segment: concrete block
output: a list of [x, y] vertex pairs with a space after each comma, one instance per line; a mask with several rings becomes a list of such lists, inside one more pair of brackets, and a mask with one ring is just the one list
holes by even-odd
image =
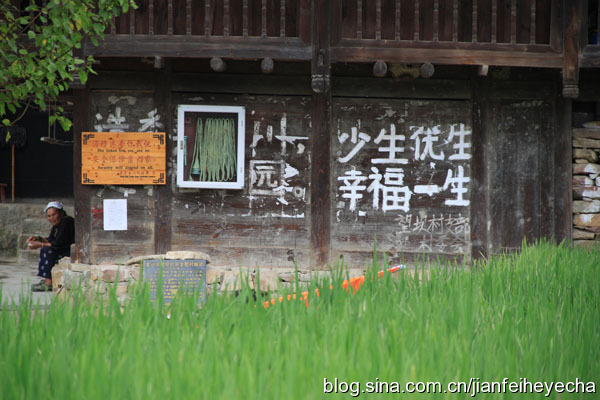
[[24, 264], [38, 264], [39, 262], [39, 258], [40, 250], [38, 249], [31, 250], [27, 249], [18, 249], [18, 262]]
[[51, 229], [51, 225], [48, 222], [46, 218], [25, 218], [22, 223], [22, 232], [26, 234], [35, 235], [40, 235], [44, 236], [48, 235]]

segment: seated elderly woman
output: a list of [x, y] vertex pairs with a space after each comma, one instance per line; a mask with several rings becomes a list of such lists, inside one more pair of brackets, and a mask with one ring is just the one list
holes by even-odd
[[35, 249], [40, 248], [40, 257], [37, 275], [43, 278], [39, 283], [32, 285], [32, 291], [44, 291], [52, 289], [51, 270], [56, 263], [63, 257], [70, 255], [70, 246], [74, 241], [74, 219], [66, 214], [63, 208], [63, 203], [56, 201], [52, 201], [45, 207], [44, 211], [52, 227], [49, 235], [46, 239], [40, 236], [32, 236], [27, 239], [28, 249]]

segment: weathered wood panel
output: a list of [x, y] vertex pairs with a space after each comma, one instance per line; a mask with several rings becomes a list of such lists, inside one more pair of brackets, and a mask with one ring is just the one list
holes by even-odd
[[[98, 187], [95, 194], [90, 200], [92, 217], [90, 246], [91, 254], [90, 261], [94, 263], [111, 262], [124, 262], [130, 257], [154, 253], [154, 203], [150, 187], [143, 189], [139, 187], [135, 189], [122, 187], [108, 187]], [[105, 231], [103, 223], [103, 199], [124, 199], [122, 189], [126, 189], [130, 192], [127, 197], [127, 230], [121, 231]]]
[[[310, 239], [310, 140], [312, 136], [311, 102], [309, 97], [257, 96], [230, 96], [224, 95], [173, 93], [173, 104], [238, 105], [246, 106], [246, 140], [245, 166], [247, 171], [244, 190], [198, 190], [173, 187], [172, 216], [172, 248], [204, 251], [210, 254], [214, 264], [256, 265], [291, 266], [296, 262], [303, 268], [309, 268], [311, 248]], [[290, 259], [271, 256], [264, 258], [267, 248], [274, 254], [296, 254]], [[172, 127], [172, 137], [176, 137], [176, 127]], [[175, 163], [175, 155], [170, 162]]]
[[488, 214], [489, 240], [488, 247], [491, 254], [520, 248], [523, 240], [531, 243], [543, 237], [554, 238], [553, 224], [545, 219], [554, 220], [554, 207], [550, 205], [554, 197], [552, 183], [545, 176], [552, 176], [553, 169], [548, 162], [553, 156], [549, 145], [555, 140], [551, 123], [552, 119], [552, 106], [542, 101], [507, 101], [494, 101], [490, 106], [490, 115], [487, 121], [488, 137], [488, 160], [489, 208]]
[[[124, 260], [132, 256], [154, 253], [155, 206], [153, 186], [108, 186], [93, 186], [87, 200], [92, 218], [90, 230], [90, 238], [86, 245], [90, 252], [90, 262], [116, 261], [114, 257], [122, 257]], [[150, 134], [165, 127], [154, 105], [154, 96], [152, 91], [128, 91], [126, 94], [118, 90], [94, 90], [90, 95], [90, 103], [91, 119], [89, 123], [97, 130], [102, 131], [122, 132], [133, 129]], [[127, 198], [127, 205], [128, 229], [124, 231], [105, 231], [103, 225], [103, 199]]]
[[377, 246], [394, 259], [401, 259], [408, 253], [426, 253], [470, 258], [470, 236], [471, 112], [470, 103], [461, 101], [432, 101], [345, 99], [335, 98], [333, 107], [332, 170], [334, 205], [332, 219], [332, 248], [342, 253], [347, 260], [358, 252], [363, 262], [372, 249], [373, 240], [377, 237]]

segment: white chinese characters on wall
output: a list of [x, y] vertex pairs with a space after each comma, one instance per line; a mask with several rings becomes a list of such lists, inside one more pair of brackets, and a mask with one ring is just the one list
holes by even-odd
[[[396, 132], [396, 124], [390, 124], [389, 131], [383, 127], [373, 143], [380, 146], [376, 150], [384, 156], [370, 158], [370, 170], [366, 173], [351, 165], [337, 180], [343, 182], [339, 187], [343, 199], [348, 199], [348, 208], [352, 211], [356, 210], [357, 201], [363, 199], [365, 191], [372, 194], [372, 207], [376, 210], [380, 209], [384, 212], [398, 210], [406, 212], [410, 211], [410, 200], [413, 193], [432, 196], [449, 190], [455, 197], [444, 201], [445, 205], [460, 206], [467, 206], [471, 203], [465, 196], [468, 190], [469, 177], [465, 175], [464, 166], [459, 164], [447, 169], [443, 185], [429, 184], [416, 184], [411, 188], [404, 184], [404, 168], [398, 166], [410, 163], [405, 151], [406, 136]], [[431, 127], [410, 126], [412, 134], [409, 139], [414, 150], [413, 159], [416, 163], [431, 161], [431, 169], [435, 168], [435, 161], [445, 161], [446, 156], [443, 150], [438, 150], [437, 154], [433, 144], [443, 139], [445, 144], [452, 144], [454, 152], [446, 158], [450, 161], [470, 160], [471, 155], [468, 151], [471, 145], [466, 137], [471, 135], [471, 131], [461, 122], [460, 124], [451, 124], [445, 138], [439, 125]], [[347, 164], [372, 138], [365, 132], [358, 132], [358, 127], [351, 127], [352, 137], [350, 141], [354, 145], [347, 155], [337, 159], [342, 164]], [[340, 143], [345, 143], [350, 135], [342, 131], [338, 137]]]
[[[469, 213], [470, 195], [471, 128], [465, 122], [418, 124], [411, 124], [408, 112], [391, 122], [389, 117], [397, 113], [386, 110], [385, 117], [372, 119], [365, 124], [360, 120], [351, 121], [347, 117], [337, 119], [337, 172], [334, 178], [336, 185], [336, 212], [337, 222], [355, 223], [362, 217], [364, 222], [377, 215], [396, 216], [396, 228], [387, 229], [387, 237], [396, 249], [424, 252], [455, 253], [465, 253], [470, 239]], [[428, 224], [427, 230], [422, 224]]]
[[[294, 135], [288, 132], [288, 115], [284, 112], [280, 117], [275, 119], [275, 123], [264, 123], [260, 120], [253, 120], [253, 134], [250, 146], [251, 152], [251, 159], [249, 163], [249, 215], [263, 215], [279, 217], [305, 218], [304, 208], [306, 204], [306, 175], [308, 160], [308, 155], [305, 151], [309, 135], [298, 134]], [[303, 126], [298, 123], [294, 126]]]

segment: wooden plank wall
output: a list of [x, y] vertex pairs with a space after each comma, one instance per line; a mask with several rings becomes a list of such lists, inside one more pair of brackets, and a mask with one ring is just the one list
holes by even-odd
[[[109, 261], [114, 262], [124, 262], [130, 257], [155, 253], [155, 220], [157, 215], [154, 198], [157, 187], [149, 185], [145, 186], [114, 186], [110, 185], [96, 186], [85, 186], [88, 196], [86, 204], [90, 211], [91, 218], [89, 230], [90, 237], [86, 247], [89, 248], [89, 261], [96, 263]], [[130, 90], [126, 91], [114, 90], [95, 90], [90, 93], [90, 128], [95, 131], [129, 131], [150, 132], [159, 131], [164, 126], [156, 112], [153, 90]], [[105, 231], [103, 223], [103, 203], [104, 199], [127, 199], [128, 226], [126, 231]], [[126, 82], [118, 82], [119, 87]], [[81, 182], [80, 177], [77, 182]]]
[[[88, 130], [126, 129], [168, 132], [168, 185], [161, 187], [78, 187], [76, 204], [89, 211], [89, 235], [78, 235], [79, 252], [94, 262], [108, 261], [119, 262], [131, 256], [174, 250], [196, 250], [208, 252], [216, 265], [315, 268], [315, 244], [325, 244], [332, 263], [341, 256], [352, 267], [362, 267], [372, 250], [373, 238], [392, 262], [411, 261], [423, 254], [470, 259], [520, 247], [522, 239], [554, 238], [558, 240], [569, 237], [569, 173], [569, 155], [564, 150], [568, 122], [561, 117], [569, 112], [569, 103], [559, 99], [560, 77], [529, 75], [515, 80], [500, 69], [485, 79], [465, 70], [439, 73], [441, 79], [377, 79], [360, 76], [359, 70], [340, 71], [333, 92], [329, 133], [330, 200], [322, 205], [330, 220], [330, 235], [314, 240], [313, 198], [315, 194], [312, 155], [315, 139], [314, 123], [316, 103], [309, 90], [301, 90], [294, 75], [265, 76], [250, 74], [226, 77], [216, 74], [172, 71], [168, 65], [165, 71], [146, 73], [103, 72], [91, 82]], [[246, 106], [246, 184], [243, 190], [206, 190], [178, 188], [175, 183], [177, 108], [178, 104], [237, 105]], [[127, 191], [130, 230], [123, 232], [102, 231], [102, 199], [124, 198]], [[154, 122], [144, 127], [149, 117]]]
[[378, 248], [387, 253], [393, 262], [401, 262], [417, 253], [426, 253], [451, 257], [470, 257], [471, 240], [469, 217], [470, 213], [471, 139], [472, 134], [471, 105], [469, 101], [352, 99], [336, 98], [333, 105], [335, 133], [332, 146], [333, 187], [335, 206], [332, 211], [333, 228], [330, 245], [350, 263], [357, 264], [366, 259], [376, 238]]
[[[244, 190], [200, 190], [176, 188], [172, 174], [172, 250], [201, 250], [210, 254], [216, 264], [293, 267], [295, 263], [306, 269], [309, 265], [311, 252], [309, 239], [310, 235], [310, 143], [312, 139], [310, 98], [301, 96], [249, 96], [213, 95], [205, 93], [174, 93], [173, 104], [203, 104], [240, 105], [246, 107], [246, 173]], [[172, 118], [176, 121], [176, 108], [172, 107]], [[176, 126], [172, 126], [171, 133], [176, 138]]]

